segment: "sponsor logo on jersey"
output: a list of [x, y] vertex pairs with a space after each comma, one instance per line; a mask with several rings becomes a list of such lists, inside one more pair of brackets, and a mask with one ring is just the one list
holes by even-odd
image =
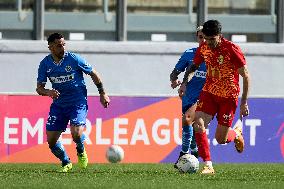
[[197, 71], [199, 70], [195, 71], [194, 75], [195, 77], [206, 78], [206, 72], [202, 71]]
[[54, 83], [62, 83], [67, 82], [73, 80], [74, 80], [74, 73], [69, 75], [64, 76], [54, 77], [50, 77], [51, 82]]

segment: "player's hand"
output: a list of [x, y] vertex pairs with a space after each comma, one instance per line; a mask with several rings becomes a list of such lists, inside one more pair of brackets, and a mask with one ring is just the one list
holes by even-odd
[[240, 117], [244, 117], [249, 115], [249, 108], [247, 103], [242, 103], [240, 106]]
[[107, 108], [109, 106], [110, 100], [108, 96], [109, 95], [104, 94], [106, 93], [101, 93], [103, 94], [100, 94], [100, 101], [104, 108]]
[[178, 80], [173, 80], [175, 81], [171, 81], [171, 87], [174, 89], [182, 83]]
[[61, 95], [60, 94], [57, 90], [53, 89], [49, 90], [48, 89], [48, 94], [47, 95], [53, 99], [59, 99], [57, 98]]
[[178, 88], [179, 97], [182, 98], [183, 94], [184, 95], [186, 91], [186, 84], [184, 83], [183, 82], [180, 86], [179, 90]]

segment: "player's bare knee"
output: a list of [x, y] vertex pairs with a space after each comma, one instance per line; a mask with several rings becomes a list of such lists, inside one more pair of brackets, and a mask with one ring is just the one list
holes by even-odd
[[201, 130], [201, 131], [205, 130], [204, 121], [201, 119], [196, 119], [193, 121], [195, 121], [193, 125], [194, 125], [194, 129], [197, 130]]
[[198, 133], [202, 133], [206, 131], [205, 130], [204, 126], [201, 125], [197, 123], [194, 123], [193, 125], [194, 131]]
[[189, 115], [184, 115], [182, 121], [184, 126], [185, 125], [191, 125], [193, 121], [192, 117]]
[[217, 140], [218, 144], [226, 144], [226, 139], [218, 137], [216, 137], [216, 142]]

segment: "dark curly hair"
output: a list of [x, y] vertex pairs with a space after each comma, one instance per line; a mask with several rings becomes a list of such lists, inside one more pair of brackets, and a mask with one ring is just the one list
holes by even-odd
[[53, 42], [57, 39], [65, 38], [64, 37], [62, 34], [58, 33], [51, 33], [53, 34], [49, 35], [48, 40], [47, 38], [48, 44], [49, 44]]
[[219, 34], [221, 34], [222, 27], [220, 22], [217, 20], [210, 20], [206, 21], [203, 25], [203, 27], [202, 32], [203, 32], [205, 36], [215, 36]]

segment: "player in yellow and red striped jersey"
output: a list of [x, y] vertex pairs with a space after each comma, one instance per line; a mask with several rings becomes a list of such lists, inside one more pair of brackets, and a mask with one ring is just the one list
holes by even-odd
[[216, 20], [210, 20], [204, 23], [202, 31], [204, 33], [206, 42], [205, 42], [197, 49], [194, 61], [195, 69], [203, 62], [205, 62], [207, 71], [206, 80], [205, 84], [199, 98], [199, 101], [197, 105], [195, 121], [194, 125], [196, 141], [198, 148], [199, 155], [206, 164], [201, 172], [203, 174], [214, 174], [215, 172], [212, 164], [208, 140], [205, 130], [212, 119], [216, 114], [218, 125], [215, 133], [215, 137], [218, 143], [223, 144], [234, 141], [235, 143], [236, 150], [241, 153], [244, 148], [244, 141], [241, 128], [231, 129], [232, 122], [234, 117], [238, 102], [238, 96], [240, 91], [239, 84], [239, 75], [243, 76], [243, 91], [240, 108], [240, 117], [247, 116], [249, 112], [247, 101], [249, 88], [249, 75], [245, 59], [243, 54], [238, 46], [222, 37], [221, 30], [221, 24]]

